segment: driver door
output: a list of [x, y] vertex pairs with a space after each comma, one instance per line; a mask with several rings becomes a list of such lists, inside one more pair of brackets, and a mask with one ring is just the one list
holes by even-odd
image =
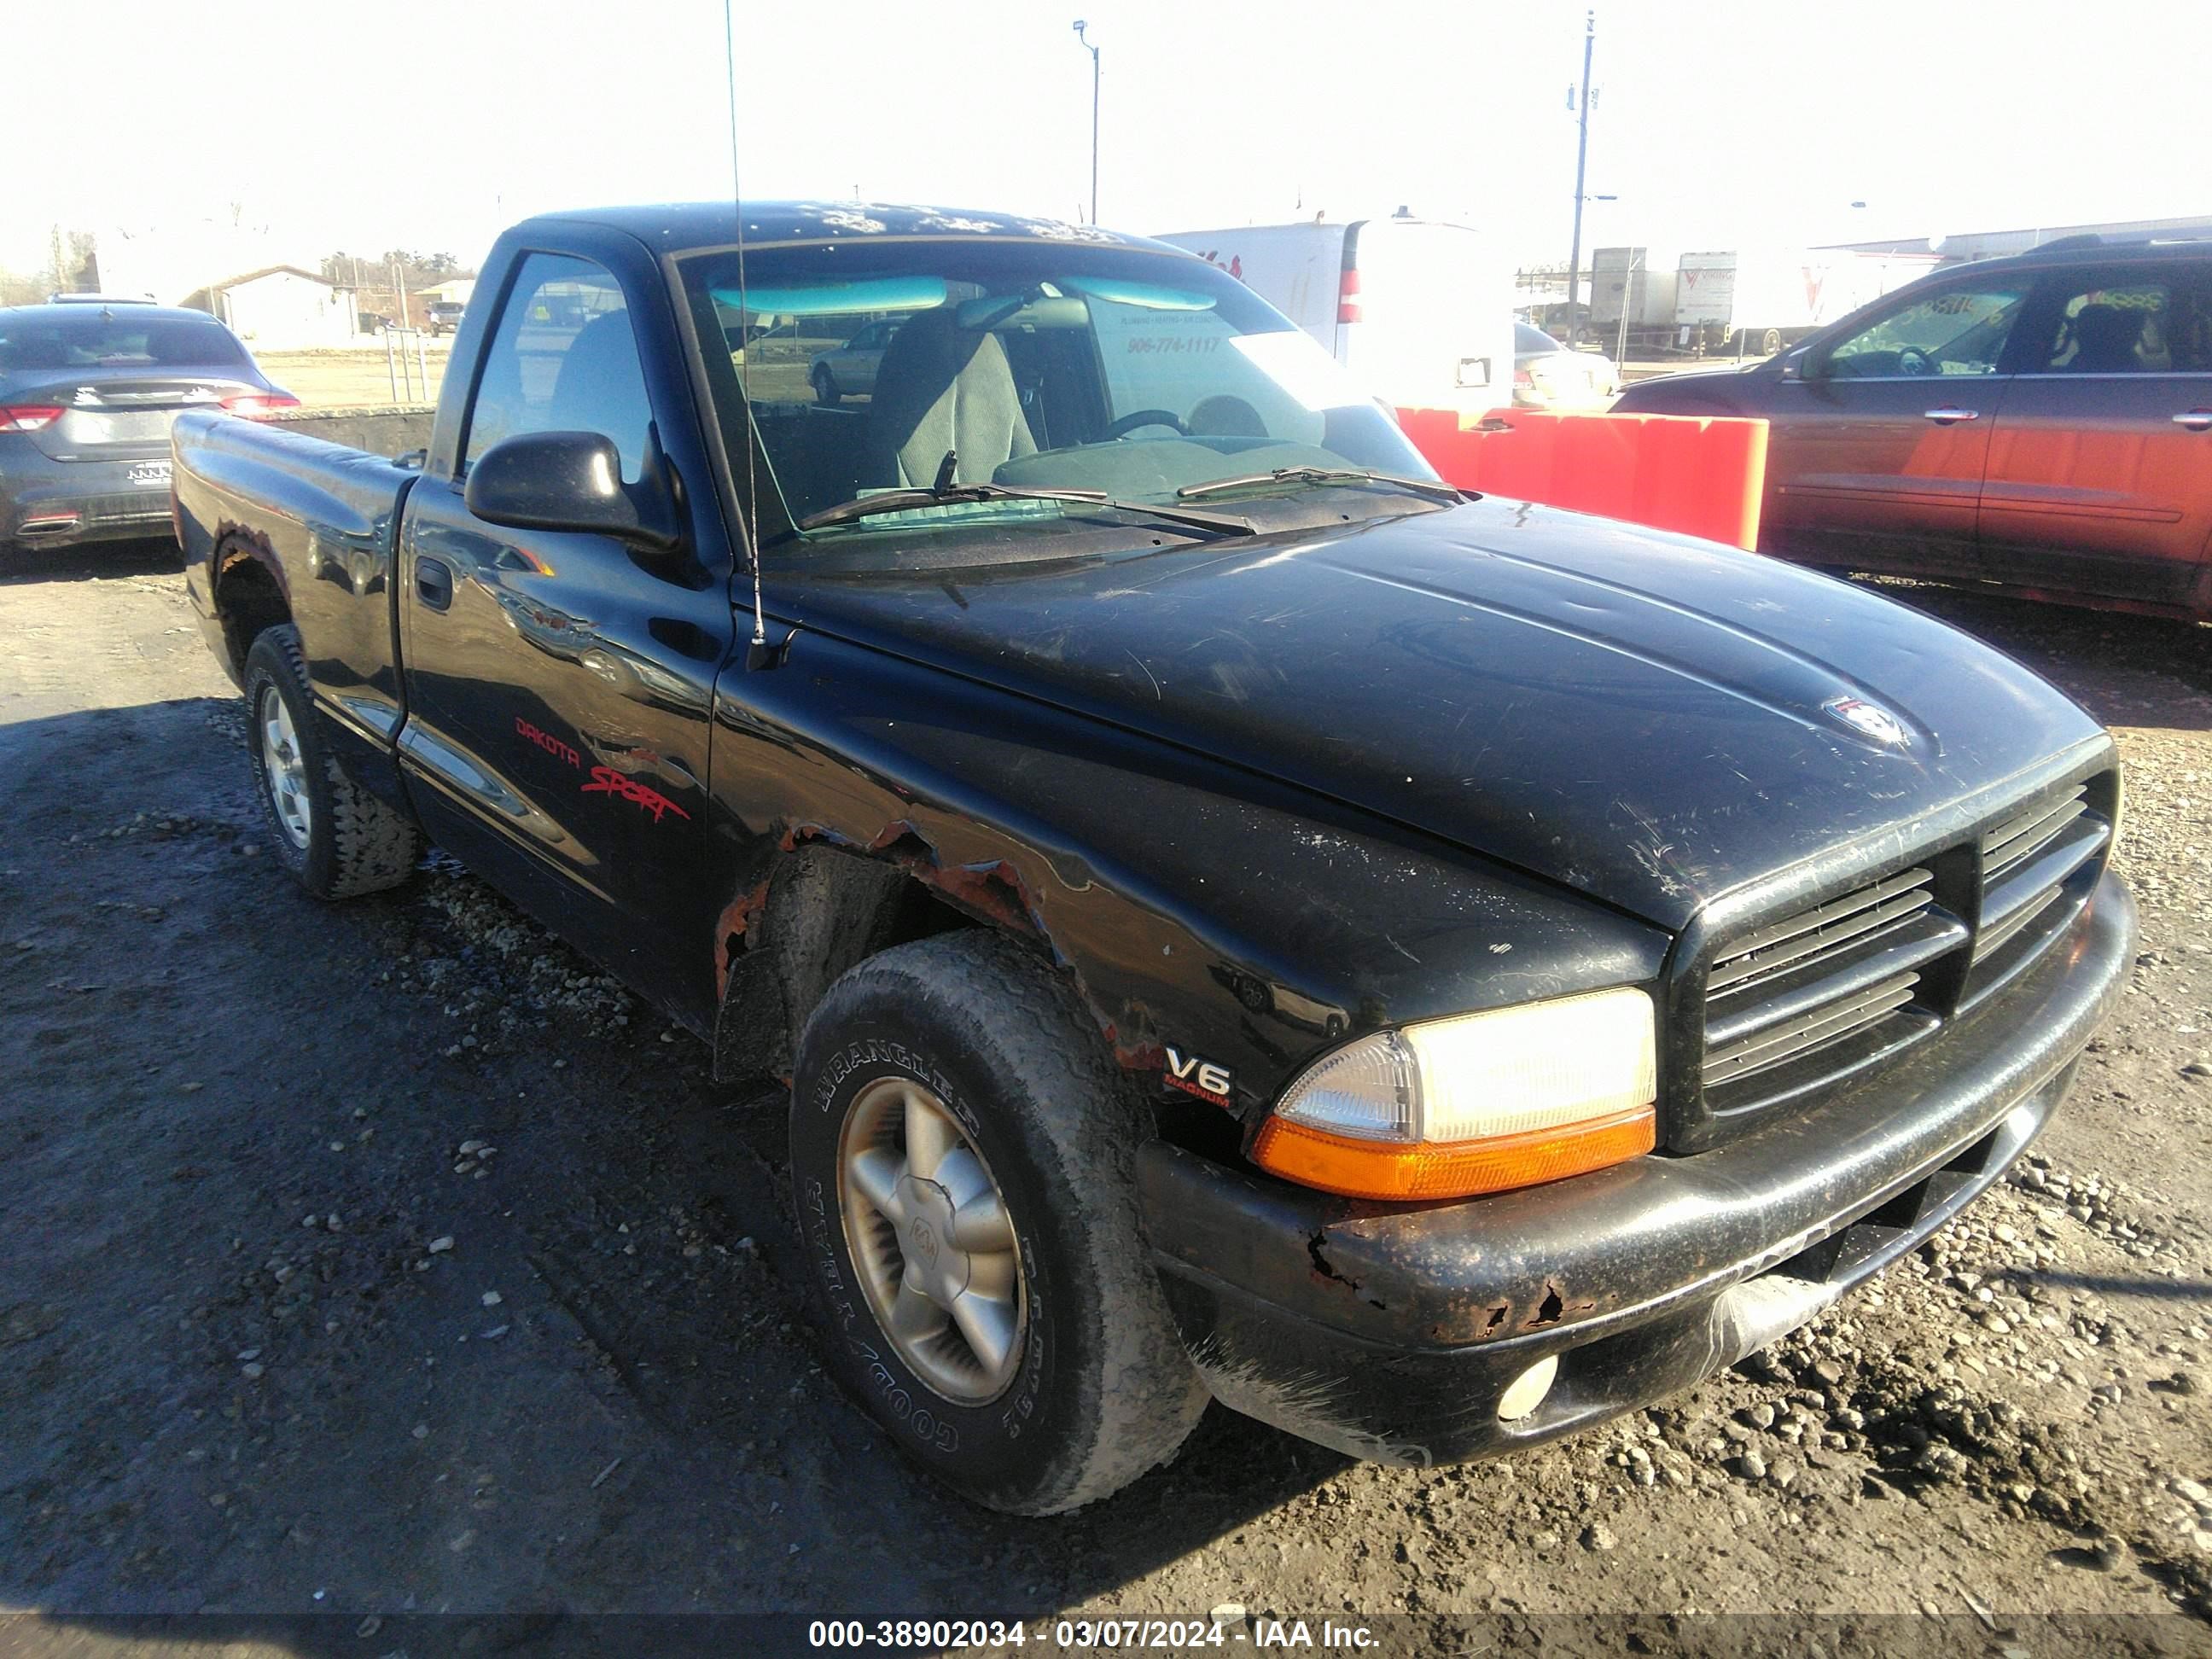
[[659, 325], [604, 264], [566, 252], [536, 252], [520, 259], [492, 325], [453, 477], [426, 477], [408, 498], [402, 542], [401, 620], [409, 714], [399, 744], [421, 815], [436, 839], [479, 870], [498, 870], [502, 889], [665, 1006], [703, 1017], [713, 1003], [704, 951], [669, 949], [669, 941], [699, 939], [699, 873], [707, 849], [707, 792], [712, 685], [734, 628], [723, 582], [606, 535], [514, 530], [477, 520], [465, 501], [465, 470], [499, 440], [539, 431], [595, 431], [616, 442], [626, 483], [638, 479], [651, 427], [678, 433], [690, 421], [679, 380], [647, 374], [647, 363], [681, 362], [668, 342], [650, 355], [641, 348]]
[[1838, 341], [1809, 350], [1799, 374], [1779, 384], [1770, 422], [1767, 492], [1761, 534], [1762, 550], [1806, 562], [1934, 576], [1972, 577], [1978, 574], [1977, 518], [1993, 425], [2011, 380], [2008, 355], [2014, 322], [2033, 285], [2032, 278], [1985, 279], [1954, 284], [1892, 305]]

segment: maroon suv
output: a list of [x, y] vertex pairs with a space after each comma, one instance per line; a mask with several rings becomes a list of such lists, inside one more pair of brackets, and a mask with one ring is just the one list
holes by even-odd
[[1884, 297], [1774, 359], [1742, 372], [1677, 375], [1632, 386], [1613, 407], [1620, 412], [1764, 417], [1771, 424], [1759, 550], [1807, 563], [1994, 585], [2031, 597], [2197, 619], [2212, 617], [2212, 242], [2112, 244], [2090, 236], [1941, 271]]

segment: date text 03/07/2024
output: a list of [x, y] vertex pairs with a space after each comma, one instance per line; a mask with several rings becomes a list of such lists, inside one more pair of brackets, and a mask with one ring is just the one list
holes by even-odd
[[1176, 1651], [1245, 1644], [1259, 1649], [1345, 1652], [1369, 1650], [1378, 1639], [1365, 1625], [1267, 1617], [1247, 1620], [1239, 1608], [1231, 1615], [1199, 1620], [1142, 1619], [1061, 1619], [1031, 1629], [1025, 1622], [983, 1620], [812, 1620], [808, 1626], [808, 1645], [816, 1649], [982, 1648], [1020, 1650], [1032, 1642], [1059, 1650], [1159, 1650]]

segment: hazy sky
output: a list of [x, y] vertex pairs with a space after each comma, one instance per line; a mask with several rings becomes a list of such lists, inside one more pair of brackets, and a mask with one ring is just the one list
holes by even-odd
[[[1565, 257], [1575, 135], [1564, 91], [1579, 75], [1583, 0], [1307, 4], [1301, 0], [939, 0], [734, 1], [740, 158], [749, 195], [850, 196], [1074, 216], [1089, 199], [1091, 64], [1069, 27], [1082, 15], [1104, 57], [1101, 220], [1142, 232], [1412, 208], [1494, 229], [1516, 261]], [[301, 255], [407, 246], [476, 261], [504, 222], [550, 207], [724, 195], [732, 175], [722, 0], [367, 0], [364, 4], [0, 0], [9, 83], [22, 109], [0, 179], [0, 264], [38, 264], [50, 225], [137, 227], [210, 214], [269, 227]], [[1687, 248], [1908, 235], [2212, 210], [2203, 142], [2203, 71], [2212, 58], [2212, 5], [2199, 1], [1608, 0], [1600, 5], [1589, 191], [1620, 198], [1593, 207], [1589, 240]]]

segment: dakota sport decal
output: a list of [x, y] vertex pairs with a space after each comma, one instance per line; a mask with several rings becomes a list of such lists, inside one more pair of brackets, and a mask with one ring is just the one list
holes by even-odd
[[603, 765], [591, 768], [591, 780], [581, 786], [581, 793], [600, 793], [621, 796], [651, 811], [657, 823], [665, 813], [672, 812], [680, 818], [689, 819], [689, 813], [654, 789], [612, 769]]

